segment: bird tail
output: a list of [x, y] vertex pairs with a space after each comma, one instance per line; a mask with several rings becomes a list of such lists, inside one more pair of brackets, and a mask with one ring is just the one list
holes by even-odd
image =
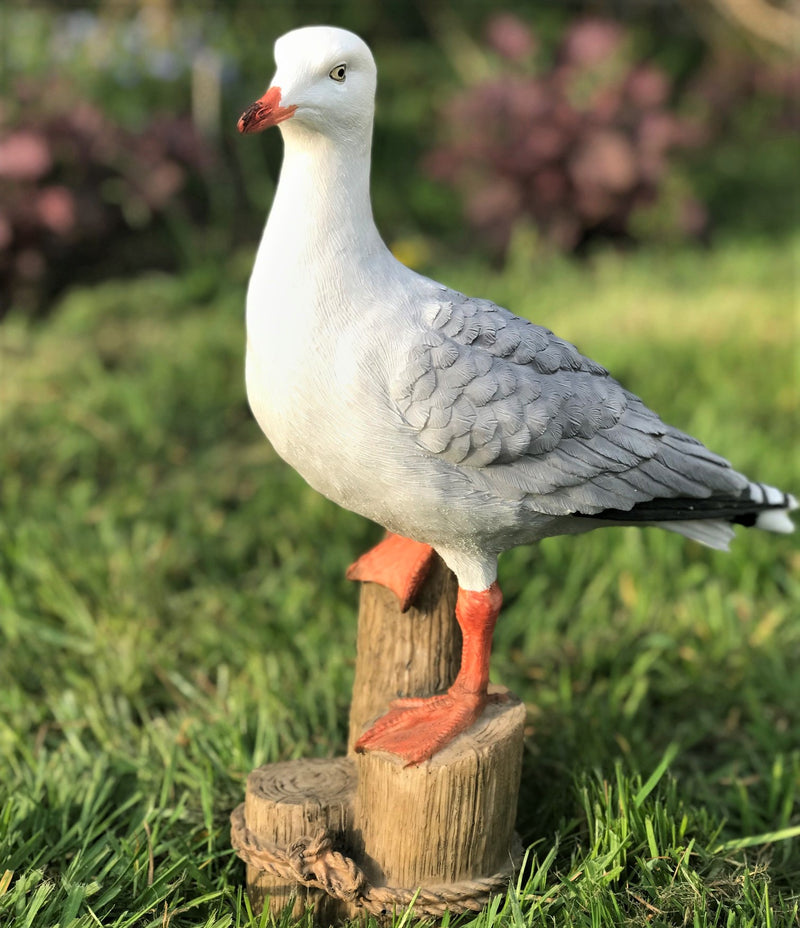
[[738, 497], [712, 496], [705, 498], [660, 498], [637, 504], [628, 512], [607, 510], [597, 514], [597, 518], [635, 524], [645, 523], [681, 534], [713, 548], [727, 550], [734, 534], [732, 524], [738, 524], [778, 533], [792, 533], [796, 527], [788, 513], [799, 508], [795, 497], [765, 484], [750, 482]]
[[798, 504], [796, 498], [775, 488], [763, 484], [750, 482], [749, 489], [752, 500], [759, 507], [754, 511], [755, 521], [743, 523], [765, 530], [778, 533], [792, 533], [795, 529], [795, 525], [788, 512], [798, 509]]

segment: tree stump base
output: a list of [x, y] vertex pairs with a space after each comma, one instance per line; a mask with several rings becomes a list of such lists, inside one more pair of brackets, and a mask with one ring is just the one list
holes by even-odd
[[[293, 917], [312, 907], [316, 924], [329, 925], [361, 915], [386, 916], [411, 904], [417, 917], [441, 917], [447, 912], [481, 911], [493, 895], [506, 889], [520, 861], [521, 849], [514, 827], [521, 770], [525, 711], [520, 699], [501, 688], [489, 688], [496, 695], [477, 722], [427, 762], [406, 768], [398, 757], [379, 751], [328, 760], [310, 759], [262, 766], [248, 776], [245, 802], [232, 814], [232, 845], [247, 864], [247, 888], [255, 911], [278, 915], [290, 905]], [[408, 695], [426, 696], [449, 685], [459, 666], [461, 637], [451, 610], [455, 602], [455, 580], [440, 561], [435, 565], [420, 598], [420, 607], [401, 615], [394, 595], [371, 583], [362, 584], [358, 649], [349, 744], [351, 748], [366, 723], [385, 711], [389, 698]], [[381, 639], [392, 646], [381, 649]]]
[[351, 758], [338, 758], [332, 760], [308, 759], [265, 765], [251, 772], [248, 778], [244, 805], [233, 815], [241, 815], [241, 824], [249, 831], [250, 842], [260, 849], [262, 857], [253, 855], [247, 865], [246, 880], [248, 892], [255, 911], [261, 912], [267, 899], [271, 912], [281, 912], [291, 903], [291, 914], [298, 918], [311, 905], [322, 924], [331, 924], [348, 915], [348, 907], [322, 889], [314, 887], [302, 868], [300, 841], [325, 835], [339, 850], [347, 848], [347, 838], [353, 819], [353, 804], [356, 788], [356, 769]]
[[266, 906], [277, 916], [289, 906], [295, 918], [311, 906], [317, 925], [330, 925], [360, 915], [391, 916], [394, 910], [412, 904], [418, 917], [481, 910], [495, 893], [504, 892], [520, 861], [520, 844], [513, 830], [521, 768], [525, 710], [519, 699], [506, 692], [502, 701], [491, 703], [477, 723], [430, 760], [416, 767], [403, 767], [401, 759], [381, 751], [330, 760], [308, 759], [262, 766], [249, 774], [245, 801], [232, 815], [232, 844], [247, 864], [247, 890], [257, 914]]
[[379, 750], [355, 756], [358, 773], [353, 845], [369, 882], [375, 886], [419, 887], [434, 884], [448, 884], [488, 877], [510, 867], [514, 857], [514, 827], [522, 760], [524, 707], [518, 698], [499, 688], [492, 688], [503, 699], [489, 704], [480, 719], [467, 731], [422, 765], [405, 767], [399, 757]]

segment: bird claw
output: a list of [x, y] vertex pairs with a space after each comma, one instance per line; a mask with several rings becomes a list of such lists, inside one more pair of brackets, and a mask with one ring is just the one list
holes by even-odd
[[406, 766], [418, 764], [430, 758], [459, 734], [467, 730], [480, 716], [489, 699], [486, 693], [449, 692], [425, 698], [405, 698], [393, 700], [390, 704], [390, 710], [370, 727], [356, 743], [355, 750], [360, 753], [375, 750], [383, 750], [402, 758]]

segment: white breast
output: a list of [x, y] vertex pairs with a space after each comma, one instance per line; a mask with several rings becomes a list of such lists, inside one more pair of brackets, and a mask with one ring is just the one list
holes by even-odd
[[373, 459], [376, 433], [389, 426], [391, 411], [386, 403], [386, 351], [379, 335], [372, 336], [368, 307], [355, 307], [356, 313], [331, 313], [330, 281], [322, 284], [311, 275], [293, 274], [272, 286], [255, 274], [248, 295], [246, 382], [249, 402], [258, 423], [279, 454], [317, 490], [343, 506], [364, 512], [364, 500], [371, 495], [370, 485], [375, 483]]

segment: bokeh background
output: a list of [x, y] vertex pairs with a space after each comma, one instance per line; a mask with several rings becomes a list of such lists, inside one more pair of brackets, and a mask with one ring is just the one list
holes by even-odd
[[[355, 654], [357, 590], [343, 578], [346, 565], [381, 536], [379, 528], [319, 497], [272, 452], [248, 410], [243, 383], [244, 292], [282, 158], [279, 132], [239, 137], [236, 118], [271, 80], [273, 39], [300, 24], [330, 23], [356, 30], [370, 43], [380, 67], [373, 172], [375, 219], [396, 254], [413, 267], [472, 295], [489, 297], [579, 345], [669, 421], [695, 435], [754, 479], [800, 491], [798, 339], [798, 14], [795, 0], [536, 0], [272, 2], [265, 0], [99, 0], [80, 3], [1, 1], [0, 28], [0, 922], [4, 928], [231, 928], [275, 923], [254, 918], [243, 890], [244, 867], [231, 853], [228, 816], [241, 800], [248, 771], [264, 762], [343, 754]], [[799, 923], [800, 893], [800, 558], [796, 537], [740, 530], [728, 555], [658, 530], [605, 530], [507, 552], [499, 563], [504, 605], [492, 655], [492, 679], [519, 694], [528, 710], [518, 828], [530, 855], [518, 887], [462, 928], [781, 927]], [[420, 923], [397, 914], [396, 928]]]
[[327, 2], [265, 2], [191, 3], [178, 0], [99, 0], [95, 3], [5, 3], [0, 18], [0, 308], [46, 314], [56, 296], [72, 284], [154, 268], [173, 271], [203, 266], [224, 287], [225, 267], [238, 250], [253, 251], [281, 159], [278, 133], [245, 142], [233, 132], [237, 115], [266, 85], [273, 71], [272, 41], [283, 32], [302, 24], [330, 22], [358, 31], [372, 47], [381, 67], [373, 183], [376, 214], [385, 236], [402, 257], [424, 269], [451, 255], [476, 254], [501, 263], [522, 229], [532, 254], [552, 250], [584, 255], [600, 244], [629, 249], [647, 243], [689, 242], [706, 248], [722, 235], [784, 236], [797, 222], [798, 61], [790, 54], [798, 35], [796, 9], [772, 0], [619, 0], [430, 4], [414, 0]]

